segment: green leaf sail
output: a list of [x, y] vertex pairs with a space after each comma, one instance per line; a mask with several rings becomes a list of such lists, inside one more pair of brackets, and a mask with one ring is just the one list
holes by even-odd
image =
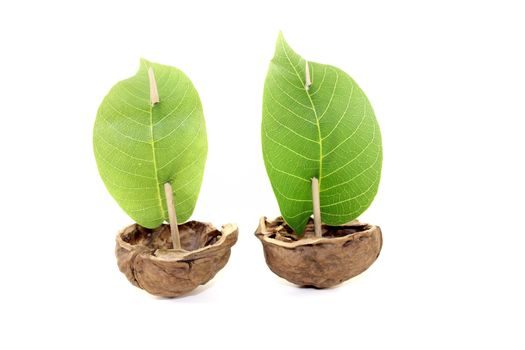
[[264, 88], [262, 127], [262, 147], [266, 169], [284, 219], [300, 235], [312, 213], [311, 178], [319, 178], [321, 219], [324, 223], [330, 225], [340, 225], [356, 218], [369, 207], [377, 191], [380, 179], [382, 157], [381, 134], [372, 108], [364, 93], [349, 75], [336, 67], [310, 62], [308, 64], [312, 83], [309, 89], [305, 88], [306, 74], [306, 61], [292, 50], [280, 33], [277, 41], [275, 54], [269, 66]]
[[[140, 225], [150, 228], [159, 227], [168, 217], [164, 188], [164, 184], [169, 181], [172, 185], [178, 222], [181, 223], [188, 220], [194, 210], [202, 180], [207, 153], [207, 139], [205, 123], [200, 99], [196, 90], [187, 76], [176, 68], [141, 60], [140, 68], [135, 76], [117, 83], [109, 92], [99, 107], [93, 133], [94, 152], [99, 172], [109, 192], [128, 215]], [[157, 85], [160, 102], [154, 105], [150, 104], [150, 91], [148, 71], [152, 67]]]

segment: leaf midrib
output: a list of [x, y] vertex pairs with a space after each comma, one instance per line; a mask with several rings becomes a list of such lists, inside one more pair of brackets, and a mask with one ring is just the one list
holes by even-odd
[[161, 217], [163, 216], [164, 212], [160, 191], [160, 183], [158, 177], [158, 170], [156, 157], [155, 144], [154, 133], [153, 128], [154, 130], [153, 117], [153, 111], [154, 105], [150, 104], [149, 112], [150, 120], [150, 133], [151, 141], [150, 143], [152, 151], [152, 158], [153, 162], [154, 176], [156, 183], [157, 195], [159, 208]]
[[323, 149], [322, 138], [321, 134], [320, 121], [315, 106], [311, 97], [308, 90], [302, 80], [295, 66], [291, 61], [289, 57], [283, 40], [281, 40], [281, 44], [284, 53], [287, 59], [295, 73], [297, 77], [303, 86], [313, 111], [316, 122], [317, 130], [318, 134], [319, 152], [319, 188], [321, 188], [322, 177], [323, 161]]

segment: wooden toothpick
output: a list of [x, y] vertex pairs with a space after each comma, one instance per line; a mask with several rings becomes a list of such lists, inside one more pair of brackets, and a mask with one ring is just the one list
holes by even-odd
[[312, 179], [312, 196], [313, 208], [314, 222], [314, 226], [315, 236], [318, 237], [322, 237], [321, 219], [320, 208], [319, 182], [317, 178], [315, 177], [313, 178]]
[[172, 188], [170, 182], [164, 184], [167, 206], [168, 210], [170, 227], [173, 244], [173, 249], [181, 249], [180, 237], [178, 227], [175, 208]]
[[154, 72], [152, 67], [149, 67], [148, 72], [149, 81], [150, 89], [150, 102], [153, 106], [159, 102], [159, 98], [156, 81], [155, 79]]
[[308, 61], [304, 61], [307, 63], [305, 63], [306, 67], [305, 72], [305, 90], [306, 88], [307, 92], [312, 84], [310, 76], [310, 73]]

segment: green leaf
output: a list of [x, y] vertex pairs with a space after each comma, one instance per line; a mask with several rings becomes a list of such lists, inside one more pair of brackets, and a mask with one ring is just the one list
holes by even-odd
[[[93, 133], [94, 150], [99, 172], [109, 192], [127, 214], [140, 225], [150, 228], [159, 227], [168, 217], [163, 184], [169, 181], [172, 185], [178, 222], [181, 223], [188, 220], [194, 210], [202, 180], [207, 153], [207, 136], [201, 103], [197, 92], [190, 80], [184, 73], [176, 68], [141, 60], [140, 68], [135, 76], [117, 83], [110, 91], [99, 107]], [[160, 102], [154, 105], [150, 104], [150, 91], [148, 71], [151, 66], [157, 85]]]
[[306, 76], [306, 61], [291, 49], [279, 33], [275, 54], [270, 64], [264, 88], [262, 128], [262, 143], [265, 165], [282, 214], [286, 221], [297, 233], [301, 234], [312, 213], [311, 178], [319, 178], [321, 219], [324, 223], [330, 225], [340, 225], [356, 218], [369, 207], [377, 191], [380, 178], [382, 159], [381, 134], [372, 108], [364, 93], [350, 76], [336, 67], [310, 62], [308, 64], [312, 84], [308, 90], [305, 86]]

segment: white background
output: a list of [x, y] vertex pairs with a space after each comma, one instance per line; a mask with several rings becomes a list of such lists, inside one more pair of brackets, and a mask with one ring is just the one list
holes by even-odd
[[[222, 1], [125, 2], [21, 1], [0, 4], [0, 36], [1, 156], [0, 349], [34, 348], [73, 349], [165, 348], [318, 349], [472, 349], [476, 348], [519, 349], [525, 348], [524, 224], [525, 26], [525, 11], [518, 1], [412, 1], [315, 1]], [[361, 86], [372, 102], [383, 133], [384, 167], [380, 189], [374, 203], [360, 219], [382, 226], [385, 241], [381, 257], [368, 271], [341, 286], [327, 290], [300, 289], [280, 279], [267, 269], [259, 242], [253, 235], [259, 216], [280, 214], [261, 159], [260, 128], [263, 83], [278, 31], [282, 29], [291, 46], [306, 59], [336, 65], [350, 74]], [[136, 73], [140, 57], [181, 68], [192, 80], [200, 94], [204, 108], [210, 147], [203, 185], [193, 219], [216, 223], [237, 222], [241, 233], [228, 264], [213, 281], [184, 298], [170, 300], [153, 297], [131, 285], [117, 269], [114, 253], [114, 235], [131, 221], [103, 188], [92, 153], [92, 128], [99, 103], [113, 84]]]

